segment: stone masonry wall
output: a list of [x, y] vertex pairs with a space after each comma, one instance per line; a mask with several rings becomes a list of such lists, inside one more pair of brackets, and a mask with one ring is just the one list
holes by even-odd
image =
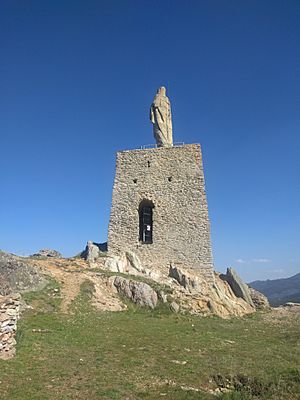
[[15, 337], [17, 326], [17, 320], [19, 319], [20, 311], [20, 295], [18, 294], [8, 296], [0, 296], [0, 359], [9, 359], [15, 355], [15, 348], [16, 342]]
[[[209, 282], [213, 282], [213, 265], [210, 236], [210, 226], [209, 222], [202, 161], [201, 149], [199, 144], [172, 147], [165, 147], [150, 149], [122, 151], [117, 153], [116, 170], [114, 185], [108, 237], [108, 249], [110, 253], [117, 254], [130, 250], [138, 256], [145, 267], [149, 268], [153, 267], [168, 270], [171, 263], [189, 268], [197, 269]], [[154, 205], [153, 214], [153, 244], [146, 244], [139, 242], [139, 208], [140, 202], [145, 199], [152, 201]]]

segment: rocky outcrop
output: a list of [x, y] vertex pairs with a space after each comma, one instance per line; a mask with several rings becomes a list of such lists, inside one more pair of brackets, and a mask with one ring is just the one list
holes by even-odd
[[55, 250], [49, 249], [41, 249], [36, 253], [30, 256], [33, 257], [45, 257], [60, 258], [62, 257], [61, 253]]
[[[99, 257], [94, 264], [95, 267], [112, 272], [132, 275], [149, 278], [160, 285], [164, 285], [169, 288], [168, 291], [173, 294], [170, 297], [164, 294], [161, 297], [160, 293], [164, 289], [158, 290], [158, 295], [155, 293], [155, 300], [158, 296], [161, 301], [165, 303], [175, 301], [179, 306], [180, 312], [187, 312], [202, 315], [217, 315], [221, 317], [226, 318], [233, 316], [240, 316], [255, 312], [255, 308], [251, 302], [247, 303], [243, 298], [236, 295], [228, 282], [220, 278], [219, 274], [215, 273], [213, 283], [207, 281], [203, 275], [201, 270], [180, 267], [174, 264], [170, 265], [168, 274], [164, 274], [160, 271], [153, 268], [145, 268], [136, 254], [132, 252], [128, 252], [116, 254], [112, 254], [108, 252]], [[136, 285], [145, 285], [132, 279], [124, 279], [119, 277], [113, 285], [120, 292], [133, 301], [145, 306], [148, 302], [137, 300], [133, 293], [136, 289]], [[153, 304], [148, 306], [152, 308]]]
[[208, 294], [209, 299], [208, 306], [212, 314], [217, 315], [221, 317], [226, 318], [233, 316], [241, 316], [255, 312], [255, 307], [251, 305], [242, 298], [237, 296], [236, 295], [231, 287], [228, 282], [221, 279], [220, 274], [215, 273], [215, 283], [212, 289]]
[[104, 265], [104, 269], [105, 269], [112, 272], [127, 273], [129, 272], [127, 260], [125, 254], [124, 254], [120, 256], [111, 256], [109, 255], [106, 259]]
[[[126, 309], [126, 305], [116, 293], [122, 294], [137, 304], [151, 308], [156, 306], [159, 298], [161, 302], [170, 304], [174, 302], [178, 304], [180, 312], [202, 315], [217, 315], [224, 318], [243, 315], [255, 312], [255, 308], [249, 304], [241, 297], [237, 297], [227, 280], [222, 280], [218, 274], [214, 273], [214, 285], [206, 280], [201, 271], [176, 265], [172, 265], [169, 269], [169, 273], [164, 274], [160, 271], [144, 268], [137, 256], [130, 252], [117, 255], [104, 254], [99, 257], [94, 264], [98, 271], [91, 269], [91, 263], [87, 264], [82, 260], [79, 266], [77, 260], [58, 259], [54, 260], [50, 258], [30, 259], [22, 258], [10, 255], [6, 255], [6, 265], [8, 257], [12, 257], [12, 267], [20, 266], [10, 273], [0, 274], [0, 287], [5, 288], [11, 292], [12, 282], [16, 281], [18, 285], [14, 285], [15, 290], [29, 286], [30, 291], [39, 286], [41, 275], [38, 271], [46, 272], [48, 267], [52, 274], [55, 267], [59, 277], [65, 276], [61, 294], [68, 293], [69, 282], [74, 281], [71, 277], [81, 277], [80, 282], [88, 276], [97, 289], [95, 299], [98, 308], [102, 310], [108, 309], [113, 311]], [[23, 280], [18, 277], [24, 273], [32, 273], [32, 283], [29, 278], [29, 285], [20, 284]], [[110, 271], [117, 275], [121, 274], [135, 275], [136, 279], [130, 276], [126, 279], [120, 276], [107, 276], [112, 274], [102, 273], [98, 270]], [[155, 291], [150, 285], [139, 281], [145, 278], [151, 279], [155, 286]], [[69, 270], [77, 273], [69, 274]], [[19, 275], [12, 279], [15, 274]], [[67, 279], [65, 275], [70, 275]], [[33, 277], [37, 279], [36, 283]]]
[[85, 255], [84, 256], [85, 260], [92, 262], [95, 262], [98, 257], [100, 256], [100, 251], [99, 246], [91, 241], [88, 241], [87, 244], [85, 251]]
[[[228, 282], [220, 279], [219, 274], [215, 273], [214, 280], [214, 284], [208, 283], [199, 270], [179, 267], [174, 264], [170, 266], [168, 275], [163, 274], [158, 270], [144, 268], [139, 259], [135, 254], [127, 252], [119, 255], [107, 255], [104, 264], [101, 268], [114, 272], [125, 273], [132, 275], [149, 278], [161, 285], [166, 285], [172, 293], [169, 302], [175, 301], [179, 306], [181, 312], [188, 312], [201, 315], [217, 315], [224, 318], [232, 316], [240, 316], [255, 312], [254, 306], [248, 303], [241, 297], [236, 296]], [[119, 293], [124, 289], [126, 297], [131, 298], [134, 302], [132, 294], [126, 284], [122, 290], [119, 282]], [[168, 296], [164, 295], [162, 299], [158, 290], [158, 297], [163, 302], [168, 302]]]
[[20, 295], [16, 294], [9, 297], [0, 296], [0, 359], [9, 359], [15, 355], [15, 346], [16, 344], [15, 335], [17, 327], [17, 322], [19, 318], [20, 312]]
[[184, 271], [173, 265], [171, 265], [169, 271], [169, 277], [173, 278], [174, 279], [182, 286], [188, 291], [191, 293], [200, 292], [201, 290], [200, 282], [194, 274], [194, 276], [189, 273], [186, 271]]
[[80, 257], [88, 261], [89, 262], [96, 262], [99, 258], [103, 256], [107, 250], [107, 243], [97, 243], [90, 241], [88, 241], [85, 249], [80, 255]]
[[[234, 282], [238, 283], [245, 292], [239, 293], [234, 285], [230, 280], [231, 284], [225, 278], [221, 279], [219, 274], [215, 273], [213, 283], [207, 281], [203, 275], [201, 270], [180, 267], [174, 264], [170, 264], [168, 275], [161, 272], [153, 268], [145, 268], [135, 253], [131, 252], [127, 252], [117, 255], [107, 254], [102, 268], [113, 272], [126, 273], [137, 276], [149, 278], [161, 285], [165, 285], [169, 287], [173, 293], [169, 302], [175, 301], [179, 306], [181, 311], [204, 315], [217, 315], [221, 317], [227, 318], [231, 316], [240, 316], [255, 312], [255, 308], [252, 300], [250, 296], [248, 286], [244, 284], [236, 274], [228, 272], [230, 277], [235, 276]], [[162, 300], [159, 295], [160, 300], [164, 302], [168, 301], [167, 296]], [[245, 296], [247, 292], [249, 297]]]
[[8, 359], [14, 356], [15, 352], [15, 343], [16, 345], [15, 335], [17, 327], [17, 321], [20, 315], [21, 296], [18, 292], [36, 290], [42, 289], [47, 284], [47, 280], [45, 278], [35, 267], [29, 264], [33, 262], [33, 260], [31, 260], [2, 252], [0, 252], [0, 358], [4, 359]]
[[132, 252], [127, 252], [119, 255], [114, 255], [108, 254], [104, 266], [104, 268], [110, 271], [115, 272], [135, 274], [140, 273], [142, 274], [146, 272], [136, 254]]
[[132, 268], [137, 271], [142, 272], [144, 271], [144, 269], [139, 258], [138, 257], [135, 253], [129, 251], [124, 255], [126, 255], [126, 259], [130, 266]]
[[[125, 252], [127, 253], [122, 253], [118, 255], [107, 254], [105, 258], [104, 265], [102, 260], [103, 268], [112, 272], [128, 273], [128, 274], [140, 276], [146, 276], [154, 280], [159, 282], [163, 275], [159, 271], [152, 269], [144, 268], [140, 260], [136, 254], [132, 252]], [[98, 266], [100, 266], [99, 259], [98, 260]]]
[[23, 291], [28, 290], [34, 290], [41, 289], [45, 286], [47, 282], [44, 276], [39, 273], [37, 269], [30, 265], [26, 260], [26, 258], [19, 257], [8, 253], [0, 252], [0, 295], [9, 295], [10, 293]]
[[223, 318], [227, 318], [231, 316], [240, 316], [255, 312], [255, 308], [249, 304], [243, 299], [236, 296], [228, 282], [221, 279], [219, 274], [215, 273], [213, 286], [207, 282], [198, 270], [188, 270], [172, 265], [169, 271], [169, 275], [172, 279], [170, 283], [173, 289], [172, 297], [180, 306], [181, 311], [185, 312], [189, 312], [193, 314], [208, 315], [217, 315]]
[[254, 304], [251, 297], [250, 293], [249, 288], [242, 280], [233, 268], [227, 268], [227, 270], [226, 274], [222, 274], [221, 273], [220, 278], [228, 283], [236, 296], [243, 299], [250, 305], [254, 308]]
[[259, 310], [268, 310], [271, 308], [268, 300], [266, 296], [261, 293], [253, 288], [249, 286], [249, 289], [250, 295], [256, 309]]
[[153, 309], [156, 307], [158, 299], [157, 294], [148, 284], [127, 279], [122, 277], [118, 276], [114, 280], [114, 285], [117, 289], [119, 293], [125, 296], [132, 301], [137, 304], [141, 306], [145, 306]]

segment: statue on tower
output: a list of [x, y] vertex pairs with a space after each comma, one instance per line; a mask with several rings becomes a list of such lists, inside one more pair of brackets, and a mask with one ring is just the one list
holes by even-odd
[[172, 125], [171, 108], [169, 99], [166, 95], [166, 87], [160, 87], [157, 91], [150, 109], [150, 119], [153, 125], [153, 131], [156, 142], [158, 147], [168, 147], [173, 145], [172, 129]]

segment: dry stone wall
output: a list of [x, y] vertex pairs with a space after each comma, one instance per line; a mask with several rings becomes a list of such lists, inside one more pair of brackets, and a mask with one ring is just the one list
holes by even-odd
[[[166, 147], [150, 149], [123, 151], [117, 153], [116, 172], [113, 191], [113, 195], [108, 238], [108, 252], [115, 254], [131, 251], [136, 254], [146, 268], [156, 268], [168, 271], [170, 264], [200, 270], [207, 281], [212, 283], [214, 279], [210, 234], [210, 227], [205, 189], [201, 150], [199, 144], [174, 147]], [[139, 242], [139, 205], [144, 199], [153, 202], [153, 244], [147, 244]]]
[[7, 359], [13, 357], [15, 354], [15, 346], [16, 344], [15, 335], [17, 327], [17, 322], [19, 318], [20, 312], [20, 294], [8, 296], [0, 296], [0, 359]]

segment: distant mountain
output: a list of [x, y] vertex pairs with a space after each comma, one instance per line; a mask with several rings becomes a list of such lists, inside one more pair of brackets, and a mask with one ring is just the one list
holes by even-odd
[[256, 281], [249, 283], [250, 286], [262, 293], [267, 297], [269, 301], [272, 306], [278, 306], [286, 303], [287, 302], [295, 302], [300, 303], [300, 273], [288, 278], [272, 280], [260, 281]]

